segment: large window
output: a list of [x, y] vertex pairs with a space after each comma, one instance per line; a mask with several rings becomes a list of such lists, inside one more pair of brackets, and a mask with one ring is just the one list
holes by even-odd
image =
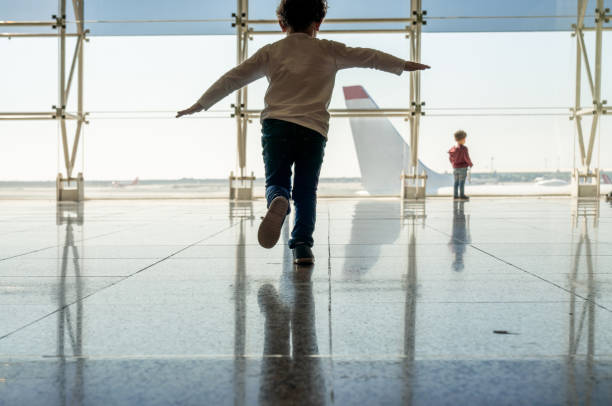
[[[236, 144], [235, 121], [230, 118], [230, 106], [234, 101], [233, 95], [222, 101], [209, 113], [179, 120], [174, 119], [174, 111], [192, 104], [215, 79], [235, 64], [235, 37], [229, 36], [210, 36], [92, 37], [85, 50], [85, 109], [91, 113], [84, 140], [84, 169], [87, 180], [174, 179], [225, 179], [236, 166]], [[427, 114], [422, 121], [420, 156], [422, 161], [436, 171], [449, 170], [446, 152], [452, 144], [452, 133], [459, 128], [466, 129], [476, 171], [569, 170], [573, 164], [574, 126], [568, 119], [568, 108], [573, 104], [575, 43], [568, 33], [501, 33], [423, 34], [422, 59], [433, 67], [423, 75], [422, 99], [426, 101]], [[0, 41], [0, 53], [6, 62], [0, 66], [0, 111], [48, 110], [56, 101], [56, 39], [14, 39]], [[59, 164], [57, 126], [54, 122], [5, 122], [0, 122], [0, 180], [53, 180]], [[397, 77], [379, 72], [355, 69], [339, 72], [331, 108], [345, 108], [341, 86], [362, 84], [380, 107], [395, 108], [408, 107], [408, 76]], [[332, 119], [322, 178], [356, 178], [360, 176], [348, 118]], [[355, 46], [375, 47], [402, 57], [408, 58], [408, 41], [400, 34], [378, 35], [334, 35], [325, 37]], [[263, 176], [259, 123], [255, 119], [249, 127], [247, 167], [259, 178]], [[262, 108], [266, 83], [264, 78], [250, 86], [249, 108]], [[601, 151], [612, 151], [612, 122], [603, 119], [600, 128]], [[267, 42], [277, 40], [281, 36], [257, 36], [250, 44], [251, 53]], [[408, 125], [400, 118], [392, 118], [392, 122], [404, 139], [408, 140]], [[604, 70], [602, 96], [612, 97], [612, 85]], [[612, 154], [600, 152], [602, 168], [612, 168]], [[603, 66], [612, 67], [612, 54], [604, 53]], [[609, 33], [604, 34], [604, 44], [612, 39]], [[587, 45], [592, 46], [592, 38], [587, 36]]]

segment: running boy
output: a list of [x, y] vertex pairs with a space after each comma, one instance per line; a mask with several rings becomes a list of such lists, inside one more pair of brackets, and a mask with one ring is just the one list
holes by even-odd
[[[327, 11], [327, 0], [281, 0], [276, 12], [282, 31], [287, 33], [285, 38], [263, 47], [247, 60], [224, 75], [212, 85], [192, 107], [178, 112], [177, 117], [206, 110], [232, 92], [264, 76], [268, 79], [269, 85], [264, 98], [265, 107], [261, 115], [263, 156], [266, 180], [266, 195], [268, 210], [259, 228], [258, 239], [261, 246], [271, 248], [277, 243], [284, 220], [290, 209], [289, 198], [293, 198], [295, 210], [295, 222], [288, 245], [293, 249], [294, 263], [314, 263], [312, 252], [316, 205], [316, 191], [326, 143], [330, 117], [327, 110], [332, 94], [336, 72], [341, 69], [356, 67], [372, 68], [400, 75], [405, 70], [410, 71], [428, 69], [426, 65], [406, 61], [376, 50], [363, 48], [352, 48], [338, 42], [317, 39], [316, 35]], [[292, 167], [294, 172], [293, 189], [291, 185]]]
[[464, 190], [468, 168], [472, 168], [473, 164], [469, 155], [468, 149], [465, 145], [467, 135], [465, 131], [459, 130], [454, 133], [454, 137], [457, 143], [457, 144], [448, 151], [450, 161], [454, 169], [454, 199], [463, 200], [469, 200], [469, 197], [465, 195]]

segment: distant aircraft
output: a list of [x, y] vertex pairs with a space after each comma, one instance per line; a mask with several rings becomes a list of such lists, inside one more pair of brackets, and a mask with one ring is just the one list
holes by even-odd
[[122, 183], [119, 181], [113, 181], [112, 183], [112, 187], [117, 188], [121, 188], [138, 185], [139, 181], [139, 177], [137, 177], [130, 183]]
[[[361, 174], [362, 184], [366, 192], [371, 195], [398, 195], [401, 187], [399, 176], [401, 172], [409, 168], [410, 147], [401, 136], [388, 118], [378, 117], [351, 117], [349, 120]], [[563, 195], [571, 193], [571, 185], [566, 181], [558, 179], [538, 179], [532, 183], [517, 183], [470, 185], [466, 185], [466, 193], [477, 195]], [[442, 174], [432, 170], [418, 160], [418, 173], [425, 171], [428, 177], [426, 191], [428, 195], [452, 195], [453, 174]], [[343, 88], [346, 106], [349, 109], [367, 109], [375, 110], [380, 109], [362, 86], [348, 86]], [[601, 194], [612, 191], [612, 182], [608, 176], [602, 173]], [[446, 147], [441, 153], [446, 153]]]

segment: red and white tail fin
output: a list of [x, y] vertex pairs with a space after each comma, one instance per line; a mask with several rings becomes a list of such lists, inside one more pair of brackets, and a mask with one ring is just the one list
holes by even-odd
[[[361, 173], [363, 186], [370, 194], [379, 194], [396, 193], [399, 188], [398, 176], [403, 168], [405, 142], [389, 120], [385, 118], [361, 117], [351, 117], [350, 122], [353, 138]], [[351, 86], [343, 88], [347, 109], [358, 109], [375, 110], [379, 108], [374, 101], [366, 92], [362, 86]]]
[[132, 181], [131, 185], [133, 186], [138, 184], [139, 182], [139, 177], [137, 177]]
[[[407, 169], [410, 152], [410, 148], [388, 118], [380, 117], [351, 117], [350, 122], [353, 138], [361, 173], [363, 186], [371, 194], [397, 194], [400, 188], [399, 175], [403, 169]], [[373, 110], [379, 110], [378, 106], [362, 86], [348, 86], [343, 88], [346, 106], [348, 109]], [[432, 191], [440, 187], [453, 185], [450, 176], [439, 174], [429, 169], [419, 161], [419, 172], [424, 170], [428, 175], [427, 190]]]

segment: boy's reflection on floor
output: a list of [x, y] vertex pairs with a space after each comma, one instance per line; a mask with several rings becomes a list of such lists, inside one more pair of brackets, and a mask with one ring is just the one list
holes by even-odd
[[264, 344], [259, 402], [263, 404], [314, 404], [319, 405], [325, 403], [325, 384], [318, 349], [315, 325], [315, 308], [313, 296], [311, 276], [313, 271], [313, 266], [305, 266], [287, 267], [281, 278], [279, 292], [270, 284], [262, 285], [258, 293], [258, 302], [265, 319]]
[[469, 230], [469, 217], [466, 217], [464, 210], [464, 201], [453, 201], [453, 215], [452, 234], [449, 246], [454, 256], [452, 264], [452, 269], [458, 272], [464, 270], [464, 254], [466, 250], [466, 245], [471, 244], [471, 238]]

